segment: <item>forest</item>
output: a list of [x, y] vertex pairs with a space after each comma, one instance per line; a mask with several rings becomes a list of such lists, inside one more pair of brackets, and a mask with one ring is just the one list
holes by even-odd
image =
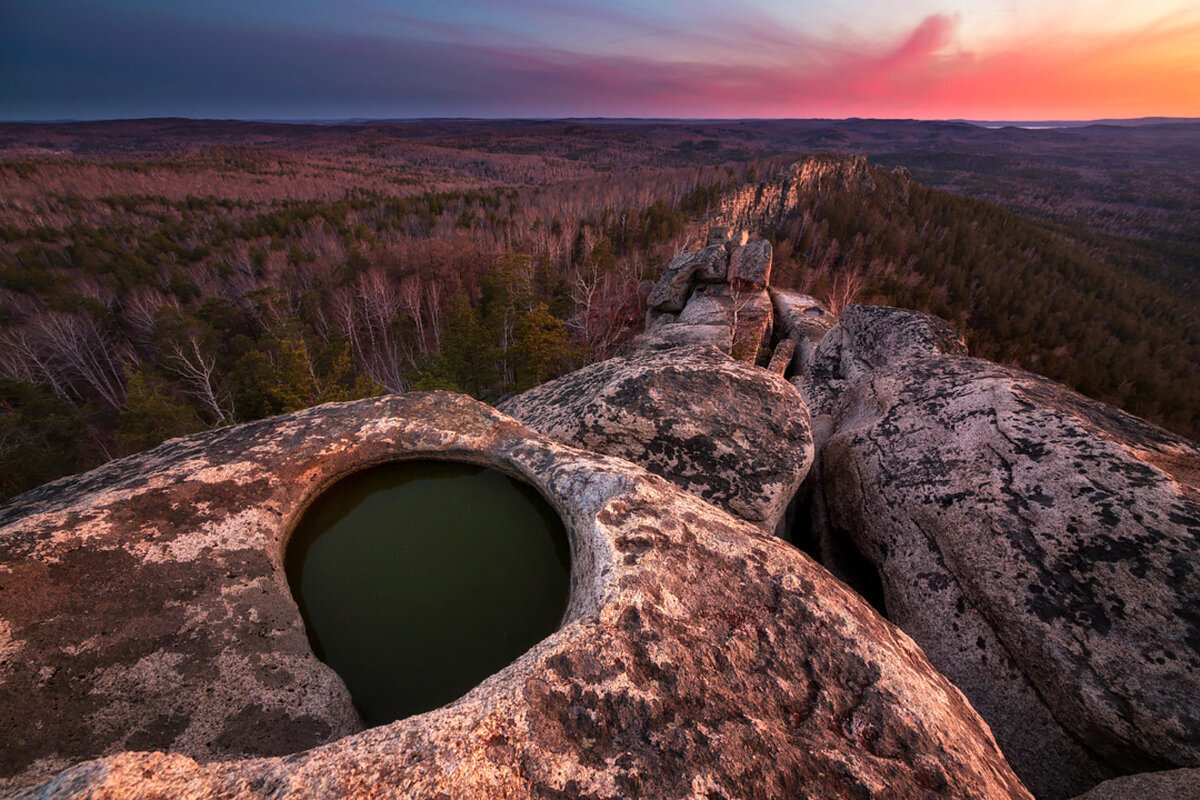
[[[438, 145], [428, 131], [348, 136], [322, 129], [282, 142], [276, 130], [224, 132], [236, 145], [190, 129], [181, 146], [162, 149], [125, 131], [91, 139], [52, 128], [46, 132], [17, 131], [0, 150], [0, 496], [6, 497], [177, 436], [328, 402], [415, 389], [448, 388], [494, 402], [620, 349], [641, 327], [648, 287], [676, 252], [698, 246], [729, 194], [771, 179], [803, 153], [749, 146], [740, 138], [648, 138], [623, 129], [618, 147], [609, 128], [569, 135], [556, 126], [540, 148], [538, 135], [471, 128]], [[1161, 239], [1113, 234], [1117, 226], [1030, 212], [924, 185], [893, 169], [872, 165], [870, 191], [849, 187], [804, 193], [795, 212], [762, 235], [774, 241], [776, 284], [803, 289], [837, 306], [850, 301], [908, 306], [946, 317], [966, 333], [973, 354], [1030, 369], [1196, 439], [1200, 434], [1200, 328], [1190, 228], [1161, 215]], [[680, 154], [673, 166], [655, 167], [664, 148]]]

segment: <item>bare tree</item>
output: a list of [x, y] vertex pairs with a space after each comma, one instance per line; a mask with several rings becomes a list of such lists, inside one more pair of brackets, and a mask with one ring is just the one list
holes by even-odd
[[204, 349], [199, 333], [190, 330], [178, 340], [169, 341], [162, 346], [163, 366], [178, 375], [187, 389], [211, 414], [215, 425], [221, 425], [231, 420], [233, 416], [232, 398], [218, 386], [214, 378], [216, 363], [216, 357]]
[[51, 311], [36, 315], [30, 322], [30, 333], [34, 347], [51, 368], [64, 376], [80, 379], [99, 395], [102, 400], [115, 410], [123, 410], [125, 398], [124, 385], [121, 375], [122, 365], [131, 358], [129, 352], [110, 331], [98, 323], [93, 316]]
[[414, 274], [405, 277], [400, 283], [398, 293], [400, 304], [408, 318], [414, 323], [418, 345], [422, 353], [427, 352], [424, 315], [423, 311], [425, 286], [423, 281], [419, 275]]
[[435, 279], [426, 284], [425, 298], [429, 316], [430, 326], [434, 340], [434, 350], [440, 350], [441, 344], [442, 292], [442, 284]]
[[865, 287], [867, 282], [866, 272], [860, 265], [845, 267], [834, 272], [831, 286], [821, 299], [835, 319], [839, 317], [846, 306], [854, 302], [857, 297]]
[[57, 396], [71, 402], [80, 398], [71, 388], [68, 379], [59, 365], [46, 358], [24, 328], [12, 328], [0, 335], [0, 377], [11, 380], [49, 387]]
[[357, 320], [359, 324], [358, 350], [359, 356], [371, 377], [391, 392], [403, 392], [407, 387], [406, 366], [412, 366], [414, 355], [410, 352], [402, 352], [394, 335], [393, 322], [402, 307], [399, 293], [382, 270], [372, 269], [359, 274], [356, 286], [356, 299], [358, 303]]
[[585, 339], [598, 357], [605, 357], [637, 316], [638, 306], [638, 281], [633, 265], [627, 264], [612, 272], [605, 272], [591, 264], [576, 269], [571, 282], [571, 296], [577, 312], [567, 324]]
[[159, 309], [163, 307], [179, 308], [179, 304], [176, 298], [151, 287], [139, 287], [124, 300], [121, 311], [121, 316], [132, 335], [133, 341], [142, 348], [149, 348], [152, 343], [152, 332]]

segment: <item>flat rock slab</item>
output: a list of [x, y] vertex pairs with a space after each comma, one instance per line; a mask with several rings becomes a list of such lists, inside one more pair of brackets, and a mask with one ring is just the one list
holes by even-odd
[[[934, 669], [911, 640], [797, 550], [625, 461], [576, 450], [530, 432], [508, 417], [462, 396], [430, 393], [330, 405], [181, 440], [22, 496], [3, 511], [3, 646], [6, 791], [30, 784], [68, 760], [133, 747], [174, 752], [129, 752], [81, 763], [18, 798], [371, 798], [628, 797], [1029, 798], [962, 694]], [[460, 699], [439, 709], [303, 750], [302, 737], [335, 738], [354, 722], [340, 682], [303, 647], [303, 623], [288, 593], [279, 558], [289, 526], [313, 495], [349, 470], [405, 456], [465, 460], [504, 470], [533, 484], [564, 518], [572, 549], [572, 596], [561, 628]], [[271, 756], [265, 738], [290, 735], [292, 756]], [[220, 747], [268, 756], [228, 760]], [[218, 735], [232, 725], [240, 734], [236, 745]], [[43, 735], [28, 709], [41, 709]]]
[[710, 347], [660, 352], [643, 352], [594, 364], [530, 390], [501, 404], [501, 409], [537, 431], [565, 443], [624, 458], [666, 478], [682, 488], [768, 530], [774, 530], [812, 463], [812, 444], [808, 412], [798, 392], [787, 381], [764, 370], [739, 363]]
[[[921, 315], [884, 308], [850, 317], [869, 324], [834, 328], [819, 348], [831, 382], [812, 394], [827, 397], [835, 429], [820, 453], [823, 495], [831, 525], [875, 565], [882, 581], [888, 616], [917, 640], [935, 664], [961, 687], [990, 725], [1014, 767], [1039, 797], [1069, 797], [1116, 773], [1200, 764], [1200, 491], [1200, 448], [1183, 439], [1033, 374], [957, 355], [954, 338]], [[866, 330], [887, 331], [886, 349]]]

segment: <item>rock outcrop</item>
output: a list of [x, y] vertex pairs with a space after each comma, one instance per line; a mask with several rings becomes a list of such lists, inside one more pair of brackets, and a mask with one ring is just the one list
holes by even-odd
[[773, 259], [771, 244], [765, 240], [759, 240], [733, 249], [730, 255], [728, 281], [731, 286], [763, 290], [769, 285]]
[[594, 364], [534, 388], [501, 404], [500, 409], [537, 431], [563, 443], [626, 459], [666, 478], [687, 491], [771, 532], [775, 529], [808, 470], [813, 456], [808, 410], [798, 392], [788, 382], [767, 371], [737, 362], [712, 348], [688, 349], [665, 352], [644, 351]]
[[[0, 597], [5, 787], [13, 791], [83, 757], [112, 754], [74, 767], [17, 797], [377, 798], [618, 797], [1029, 798], [962, 694], [933, 668], [913, 642], [797, 550], [625, 461], [570, 448], [529, 431], [507, 416], [461, 396], [434, 392], [331, 405], [183, 439], [21, 496], [0, 512]], [[365, 465], [406, 457], [458, 459], [493, 466], [531, 482], [563, 516], [572, 546], [572, 591], [562, 628], [460, 699], [440, 709], [341, 738], [356, 722], [341, 682], [311, 655], [280, 565], [288, 531], [307, 501], [337, 478]], [[170, 751], [113, 754], [125, 748]]]
[[989, 724], [1016, 770], [1039, 797], [1067, 798], [1114, 774], [1200, 764], [1200, 491], [1200, 447], [1033, 374], [970, 358], [954, 329], [937, 318], [896, 309], [850, 307], [822, 342], [802, 388], [816, 418], [829, 420], [828, 438], [819, 452], [820, 499], [830, 526], [829, 541], [851, 542], [879, 573], [888, 616], [919, 642], [932, 661], [962, 689]]
[[701, 250], [681, 253], [672, 259], [663, 275], [651, 291], [647, 303], [649, 308], [656, 311], [679, 312], [683, 310], [694, 283], [726, 283], [729, 266], [729, 255], [724, 245], [714, 245]]
[[794, 213], [803, 195], [814, 193], [829, 193], [847, 189], [867, 193], [874, 191], [876, 184], [865, 154], [848, 155], [821, 155], [808, 157], [791, 165], [781, 174], [771, 179], [745, 186], [724, 196], [716, 217], [717, 224], [732, 230], [769, 231], [777, 228]]
[[[770, 277], [772, 254], [770, 242], [761, 241], [735, 246], [726, 229], [714, 229], [712, 239], [727, 242], [676, 255], [649, 294], [645, 333], [635, 341], [635, 348], [656, 350], [699, 344], [711, 344], [743, 361], [755, 363], [762, 349], [770, 344], [775, 316], [771, 300], [766, 289]], [[745, 241], [744, 233], [737, 241]]]
[[1079, 796], [1074, 800], [1200, 800], [1200, 769], [1178, 769], [1159, 772], [1145, 773], [1118, 778], [1106, 781], [1085, 794]]

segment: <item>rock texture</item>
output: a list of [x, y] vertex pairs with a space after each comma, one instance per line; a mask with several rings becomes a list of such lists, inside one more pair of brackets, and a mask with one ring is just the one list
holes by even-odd
[[1017, 771], [1040, 798], [1069, 797], [1114, 774], [1200, 764], [1200, 491], [1200, 447], [1033, 374], [966, 357], [961, 338], [942, 320], [896, 309], [850, 307], [820, 346], [803, 390], [816, 415], [829, 414], [831, 431], [819, 454], [822, 498], [834, 539], [849, 540], [879, 571], [888, 616], [920, 643], [933, 662], [965, 692], [988, 723]]
[[785, 376], [789, 369], [794, 355], [795, 348], [795, 344], [793, 340], [789, 338], [785, 338], [778, 342], [772, 353], [767, 367], [768, 371], [781, 376]]
[[[74, 760], [127, 748], [166, 749], [172, 753], [124, 753], [79, 764], [20, 798], [384, 798], [617, 797], [1028, 798], [978, 717], [955, 687], [933, 669], [913, 642], [798, 551], [625, 461], [575, 450], [530, 432], [511, 419], [461, 396], [432, 393], [332, 405], [184, 439], [24, 495], [3, 511], [0, 617], [3, 621], [5, 772], [10, 791]], [[347, 472], [385, 459], [431, 456], [489, 464], [531, 482], [564, 517], [572, 547], [572, 596], [562, 628], [465, 696], [442, 708], [302, 751], [303, 739], [333, 739], [354, 723], [340, 683], [302, 646], [303, 630], [279, 565], [285, 537], [298, 513], [316, 492]], [[263, 758], [208, 760], [257, 751]]]
[[1159, 772], [1138, 774], [1106, 781], [1075, 800], [1200, 800], [1200, 769], [1179, 769]]
[[799, 292], [770, 288], [770, 294], [781, 338], [794, 342], [792, 360], [785, 373], [789, 376], [807, 374], [812, 368], [817, 346], [836, 321], [828, 311], [817, 299]]
[[692, 292], [677, 320], [680, 324], [693, 325], [730, 325], [733, 317], [733, 302], [727, 285], [702, 285], [696, 287]]
[[671, 261], [663, 275], [650, 293], [647, 306], [653, 310], [677, 312], [683, 310], [694, 282], [725, 283], [728, 269], [729, 255], [724, 245], [718, 244], [696, 251], [691, 251], [679, 254]]
[[765, 290], [735, 289], [732, 293], [732, 301], [735, 313], [734, 317], [732, 355], [740, 360], [753, 364], [757, 363], [760, 349], [769, 345], [772, 336], [774, 320], [773, 310], [769, 295]]
[[771, 246], [767, 240], [746, 244], [744, 231], [733, 240], [725, 227], [710, 230], [709, 241], [726, 242], [676, 256], [649, 295], [645, 333], [633, 343], [634, 348], [657, 350], [711, 343], [742, 361], [755, 363], [762, 348], [770, 344], [774, 321], [774, 310], [766, 289], [771, 267]]
[[772, 250], [770, 242], [762, 239], [733, 249], [730, 255], [728, 281], [729, 285], [745, 288], [764, 289], [769, 285], [772, 266]]
[[732, 352], [732, 328], [728, 325], [719, 325], [662, 324], [654, 326], [651, 330], [637, 337], [633, 343], [633, 350], [658, 351], [669, 350], [682, 347], [690, 348], [699, 347], [713, 347], [728, 355]]
[[624, 458], [664, 477], [690, 492], [768, 530], [774, 530], [812, 462], [812, 444], [807, 410], [798, 392], [787, 382], [764, 370], [740, 363], [709, 347], [665, 352], [642, 352], [594, 364], [528, 391], [501, 404], [501, 410], [555, 440], [593, 451]]

